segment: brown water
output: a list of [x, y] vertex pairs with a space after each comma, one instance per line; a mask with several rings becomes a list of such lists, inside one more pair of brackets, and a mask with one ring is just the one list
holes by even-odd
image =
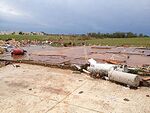
[[27, 54], [23, 56], [14, 56], [12, 57], [10, 53], [6, 53], [2, 55], [0, 55], [0, 58], [4, 59], [13, 60], [29, 60], [40, 61], [52, 64], [68, 63], [75, 64], [85, 64], [89, 58], [92, 58], [98, 61], [99, 62], [103, 62], [104, 59], [109, 59], [121, 61], [125, 61], [127, 62], [123, 64], [126, 64], [130, 66], [143, 66], [141, 65], [146, 64], [150, 65], [150, 56], [146, 56], [149, 54], [150, 54], [150, 50], [146, 49], [140, 49], [133, 47], [99, 47], [89, 47], [91, 46], [86, 47], [82, 46], [83, 47], [60, 47], [42, 46], [33, 45], [29, 46], [23, 47], [23, 49], [27, 50]]

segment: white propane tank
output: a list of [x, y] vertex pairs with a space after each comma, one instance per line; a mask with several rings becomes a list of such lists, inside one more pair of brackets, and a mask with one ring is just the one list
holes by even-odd
[[133, 87], [138, 87], [140, 83], [140, 77], [137, 75], [123, 72], [119, 71], [112, 70], [108, 72], [108, 76], [109, 80], [121, 83], [126, 84]]
[[93, 59], [89, 59], [88, 62], [90, 63], [90, 67], [87, 68], [88, 71], [93, 74], [100, 74], [108, 76], [106, 75], [108, 75], [108, 71], [113, 70], [118, 67], [116, 66], [118, 65], [106, 64], [98, 63]]
[[108, 71], [113, 70], [118, 67], [116, 65], [108, 64], [102, 64], [98, 63], [96, 64], [92, 67], [98, 68], [96, 69]]
[[98, 63], [93, 59], [89, 59], [88, 62], [90, 63], [90, 67], [93, 67], [93, 69], [98, 70], [110, 71], [110, 70], [115, 68], [116, 67], [118, 66], [116, 65], [110, 64], [106, 64]]
[[105, 70], [97, 67], [87, 67], [87, 70], [92, 74], [101, 74], [108, 75], [108, 71]]

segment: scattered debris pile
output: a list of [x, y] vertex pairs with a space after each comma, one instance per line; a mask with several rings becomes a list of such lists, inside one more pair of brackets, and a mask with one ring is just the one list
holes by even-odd
[[[145, 86], [150, 86], [148, 82], [150, 79], [148, 76], [150, 76], [150, 67], [149, 62], [146, 64], [150, 57], [146, 55], [150, 53], [150, 51], [143, 49], [129, 48], [117, 47], [119, 48], [113, 47], [87, 47], [83, 47], [69, 48], [70, 47], [64, 48], [55, 48], [57, 51], [54, 50], [54, 48], [49, 48], [45, 49], [44, 44], [49, 42], [41, 43], [43, 47], [38, 50], [38, 46], [33, 47], [30, 45], [27, 47], [23, 49], [19, 46], [24, 46], [28, 44], [40, 44], [40, 42], [24, 41], [20, 42], [16, 41], [13, 39], [8, 39], [8, 40], [0, 42], [0, 54], [3, 54], [0, 60], [0, 66], [4, 66], [12, 62], [18, 63], [19, 62], [37, 65], [40, 65], [52, 67], [56, 67], [66, 69], [72, 69], [75, 67], [77, 71], [74, 71], [74, 73], [79, 73], [84, 72], [90, 75], [91, 77], [96, 78], [100, 78], [111, 81], [126, 85], [130, 87], [137, 87], [141, 85], [141, 84]], [[136, 62], [135, 58], [139, 59], [143, 58], [144, 60], [141, 61], [136, 64], [135, 62]], [[99, 61], [104, 63], [98, 63], [93, 59], [88, 58], [95, 58], [98, 62]], [[142, 67], [136, 67], [137, 64], [143, 65]], [[30, 58], [23, 58], [27, 56]], [[90, 59], [88, 61], [88, 64], [86, 59]], [[19, 60], [17, 57], [15, 56], [19, 56]], [[4, 54], [5, 52], [9, 54]], [[77, 55], [73, 53], [78, 53]], [[28, 51], [28, 54], [25, 53]], [[37, 52], [40, 51], [39, 53]], [[141, 51], [143, 52], [138, 52]], [[7, 57], [10, 56], [9, 58]], [[75, 64], [77, 65], [72, 65]], [[146, 76], [147, 78], [144, 77]], [[143, 64], [144, 61], [144, 65]]]
[[118, 65], [103, 63], [97, 63], [94, 59], [90, 59], [88, 60], [89, 64], [90, 65], [85, 65], [88, 67], [84, 68], [81, 68], [84, 66], [80, 67], [81, 66], [75, 65], [75, 66], [80, 72], [81, 70], [88, 74], [90, 74], [91, 77], [96, 78], [100, 78], [111, 81], [125, 85], [126, 85], [131, 88], [136, 88], [142, 84], [142, 85], [146, 86], [150, 86], [150, 84], [148, 85], [149, 84], [143, 85], [148, 82], [146, 81], [150, 79], [142, 79], [142, 77], [141, 76], [137, 74], [133, 74], [134, 72], [132, 71], [136, 69], [134, 68], [133, 70], [133, 67], [131, 72], [131, 68], [128, 68], [127, 65]]
[[10, 62], [8, 61], [0, 61], [0, 68], [10, 64]]
[[5, 49], [1, 47], [0, 48], [0, 54], [3, 54], [5, 51]]

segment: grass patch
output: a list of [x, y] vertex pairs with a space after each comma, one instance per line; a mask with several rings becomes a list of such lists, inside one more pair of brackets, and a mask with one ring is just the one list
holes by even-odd
[[32, 40], [41, 41], [49, 40], [55, 42], [53, 45], [54, 46], [62, 46], [62, 42], [64, 44], [70, 44], [71, 42], [71, 46], [79, 46], [84, 44], [85, 43], [87, 45], [97, 45], [106, 46], [104, 45], [113, 46], [125, 46], [123, 45], [131, 46], [135, 46], [140, 47], [138, 46], [146, 47], [150, 47], [150, 40], [149, 36], [148, 38], [143, 37], [145, 38], [138, 37], [140, 38], [105, 38], [101, 39], [92, 37], [82, 36], [71, 36], [65, 35], [59, 36], [55, 35], [47, 36], [29, 35], [0, 35], [0, 40], [14, 39], [18, 41], [25, 40], [29, 40], [34, 41]]
[[150, 38], [107, 38], [105, 39], [98, 39], [88, 40], [85, 42], [89, 45], [101, 45], [116, 46], [122, 46], [126, 45], [131, 46], [137, 46], [150, 47]]

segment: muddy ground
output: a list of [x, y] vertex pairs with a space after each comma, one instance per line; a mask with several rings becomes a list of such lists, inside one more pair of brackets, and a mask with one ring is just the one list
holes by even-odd
[[18, 64], [17, 63], [18, 67], [14, 67], [15, 63], [14, 65], [10, 65], [0, 68], [0, 112], [3, 113], [150, 113], [150, 88], [145, 87], [141, 87], [136, 90], [125, 87], [112, 82], [106, 81], [99, 79], [94, 79], [90, 77], [85, 74], [73, 74], [71, 70], [65, 70], [46, 67], [33, 65], [23, 64]]
[[69, 47], [57, 47], [45, 46], [31, 45], [29, 46], [23, 47], [23, 49], [27, 50], [27, 54], [24, 56], [11, 56], [10, 52], [8, 52], [2, 55], [0, 55], [0, 59], [4, 59], [17, 60], [19, 59], [30, 60], [46, 63], [53, 64], [61, 64], [65, 63], [72, 64], [77, 64], [79, 65], [87, 63], [88, 58], [92, 58], [99, 62], [106, 63], [106, 60], [115, 60], [119, 63], [117, 64], [125, 64], [129, 66], [136, 67], [141, 67], [144, 65], [150, 65], [150, 50], [149, 48], [125, 47], [119, 47], [101, 46], [93, 46]]

